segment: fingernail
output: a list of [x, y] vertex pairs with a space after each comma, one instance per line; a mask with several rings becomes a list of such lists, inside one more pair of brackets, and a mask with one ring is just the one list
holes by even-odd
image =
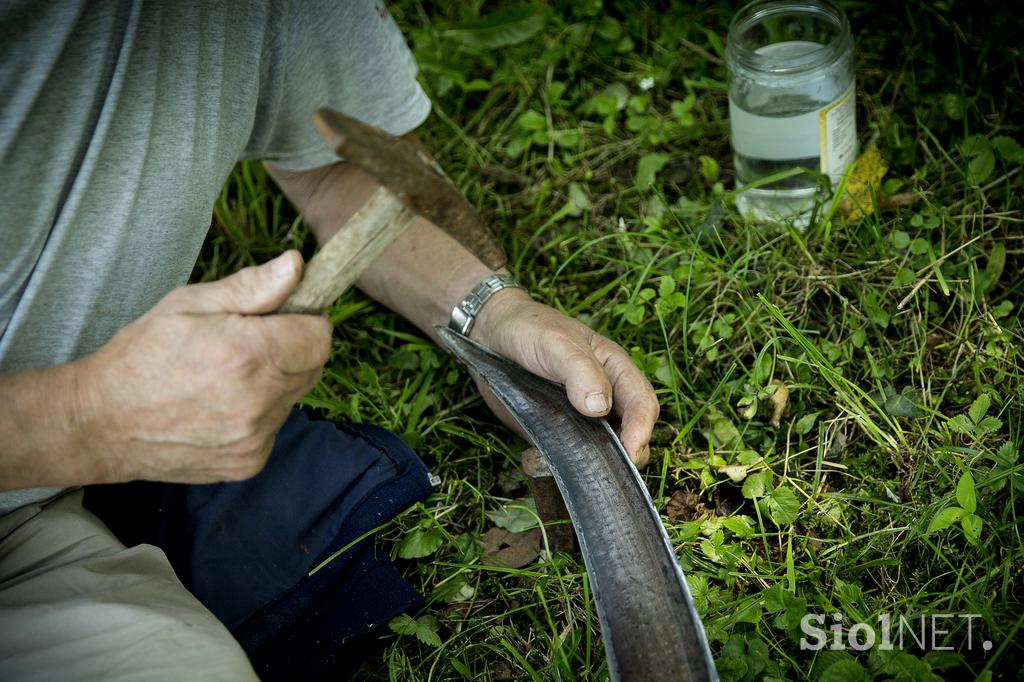
[[279, 256], [271, 262], [271, 272], [274, 277], [280, 279], [285, 279], [292, 276], [295, 270], [295, 259], [286, 253]]
[[608, 411], [610, 407], [609, 401], [606, 395], [601, 392], [594, 392], [587, 395], [585, 399], [585, 405], [589, 411], [602, 414]]
[[645, 445], [638, 451], [637, 455], [636, 460], [638, 464], [648, 462], [650, 454], [650, 450], [649, 445]]

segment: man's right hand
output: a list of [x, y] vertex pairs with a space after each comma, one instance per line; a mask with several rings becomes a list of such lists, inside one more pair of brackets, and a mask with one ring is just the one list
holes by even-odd
[[79, 362], [75, 380], [78, 398], [74, 417], [86, 435], [86, 446], [95, 456], [98, 478], [103, 481], [152, 480], [197, 483], [246, 479], [262, 470], [276, 435], [294, 403], [315, 384], [330, 353], [332, 332], [326, 317], [305, 315], [266, 315], [280, 307], [301, 278], [302, 258], [293, 250], [261, 266], [247, 268], [220, 281], [182, 287], [170, 293], [149, 312], [120, 331], [98, 351]]

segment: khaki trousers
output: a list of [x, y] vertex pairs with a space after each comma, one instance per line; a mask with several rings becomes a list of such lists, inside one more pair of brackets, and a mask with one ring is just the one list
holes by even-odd
[[256, 680], [256, 676], [240, 646], [221, 623], [179, 582], [162, 550], [146, 544], [126, 549], [101, 521], [82, 507], [82, 491], [75, 489], [43, 504], [30, 505], [0, 518], [0, 681], [17, 682], [24, 680]]

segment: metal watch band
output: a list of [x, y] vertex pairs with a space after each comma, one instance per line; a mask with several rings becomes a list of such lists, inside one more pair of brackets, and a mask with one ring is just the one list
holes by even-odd
[[448, 325], [450, 329], [467, 336], [475, 321], [477, 315], [487, 301], [496, 293], [507, 288], [514, 288], [525, 289], [521, 283], [512, 276], [499, 274], [486, 277], [473, 288], [460, 303], [454, 307]]

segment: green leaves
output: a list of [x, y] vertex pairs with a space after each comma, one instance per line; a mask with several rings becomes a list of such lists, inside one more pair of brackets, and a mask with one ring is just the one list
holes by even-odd
[[750, 475], [746, 478], [742, 487], [742, 496], [748, 499], [758, 499], [764, 497], [769, 486], [773, 473], [769, 470], [766, 470]]
[[767, 507], [769, 515], [776, 524], [780, 526], [791, 524], [797, 519], [801, 505], [792, 487], [780, 485], [771, 491], [767, 499]]
[[422, 643], [435, 648], [442, 646], [442, 641], [438, 635], [439, 623], [435, 616], [427, 615], [414, 619], [406, 614], [401, 614], [389, 622], [390, 629], [400, 635], [413, 635]]
[[971, 419], [975, 424], [980, 423], [987, 413], [991, 404], [991, 399], [989, 395], [985, 393], [983, 393], [976, 398], [968, 412]]
[[890, 416], [899, 417], [914, 417], [919, 416], [920, 412], [917, 408], [912, 399], [908, 397], [905, 393], [900, 393], [892, 396], [886, 400], [884, 408]]
[[979, 271], [975, 270], [975, 276], [978, 292], [983, 294], [991, 291], [998, 282], [1002, 275], [1006, 264], [1006, 249], [1004, 245], [998, 243], [993, 245], [989, 253], [988, 259], [984, 271]]
[[[685, 294], [677, 290], [677, 284], [674, 278], [670, 276], [663, 276], [659, 278], [657, 290], [648, 286], [641, 288], [631, 300], [613, 305], [614, 315], [620, 316], [631, 325], [638, 326], [642, 325], [647, 318], [648, 307], [653, 301], [653, 308], [656, 315], [663, 319], [669, 316], [679, 309], [685, 307], [687, 300]], [[671, 381], [667, 381], [666, 385], [671, 385]]]
[[667, 154], [659, 153], [649, 153], [642, 156], [639, 160], [637, 168], [637, 178], [636, 183], [639, 188], [648, 188], [654, 184], [655, 179], [657, 172], [663, 168], [670, 158]]
[[995, 160], [993, 155], [990, 150], [974, 156], [971, 160], [968, 167], [968, 176], [974, 184], [981, 184], [991, 175], [994, 168]]
[[891, 385], [886, 387], [872, 395], [873, 400], [881, 407], [886, 414], [893, 417], [913, 418], [921, 416], [921, 412], [917, 406], [920, 401], [920, 394], [911, 386], [904, 387], [902, 391], [898, 393]]
[[973, 434], [974, 424], [966, 415], [957, 415], [947, 420], [947, 426], [955, 432], [967, 435]]
[[1024, 164], [1024, 147], [1014, 139], [1007, 136], [998, 136], [992, 139], [992, 146], [1005, 161], [1012, 164]]
[[806, 598], [796, 596], [784, 587], [784, 583], [780, 582], [763, 592], [765, 609], [769, 613], [777, 614], [772, 624], [777, 628], [788, 631], [799, 627], [802, 618], [807, 612], [808, 607]]
[[968, 181], [976, 185], [983, 183], [991, 174], [995, 167], [995, 159], [991, 144], [988, 139], [981, 135], [973, 135], [964, 140], [961, 146], [961, 151], [968, 161], [968, 165], [966, 174]]
[[477, 21], [463, 23], [460, 28], [447, 31], [443, 34], [464, 45], [478, 49], [491, 50], [521, 43], [533, 37], [543, 29], [547, 20], [547, 9], [542, 4], [521, 4], [508, 6], [497, 10]]
[[976, 510], [977, 505], [976, 490], [974, 480], [970, 472], [966, 470], [962, 475], [958, 483], [956, 491], [956, 497], [960, 506], [968, 512], [973, 514]]
[[947, 420], [947, 426], [953, 431], [960, 434], [972, 436], [977, 439], [1000, 430], [1003, 422], [998, 418], [993, 416], [986, 416], [990, 408], [991, 398], [988, 394], [983, 393], [977, 397], [968, 411], [967, 415], [957, 415]]
[[584, 102], [581, 108], [582, 113], [590, 115], [596, 114], [604, 118], [602, 126], [605, 134], [611, 136], [614, 131], [618, 112], [626, 108], [630, 95], [628, 87], [620, 82], [613, 82], [598, 93]]
[[966, 103], [960, 95], [951, 93], [947, 93], [942, 98], [942, 106], [945, 113], [950, 119], [957, 120], [961, 120], [964, 116], [966, 112]]
[[486, 511], [486, 516], [497, 526], [516, 533], [525, 531], [538, 526], [538, 519], [532, 499], [527, 498], [512, 504], [505, 505], [495, 511]]
[[675, 100], [670, 104], [671, 111], [678, 124], [683, 127], [692, 127], [695, 123], [695, 119], [691, 111], [696, 103], [696, 96], [691, 93], [683, 100]]
[[579, 131], [574, 128], [570, 129], [554, 130], [549, 128], [549, 122], [544, 115], [533, 109], [527, 109], [518, 116], [515, 122], [515, 127], [518, 133], [507, 143], [504, 152], [511, 158], [516, 158], [534, 145], [546, 146], [552, 142], [560, 148], [575, 148], [580, 144], [581, 138]]
[[895, 682], [942, 682], [942, 678], [933, 673], [928, 662], [905, 651], [895, 651], [885, 663], [879, 672], [888, 676], [884, 679], [891, 679]]
[[995, 462], [987, 478], [991, 490], [996, 491], [1002, 490], [1008, 481], [1019, 491], [1024, 492], [1024, 472], [1017, 465], [1019, 455], [1015, 443], [1007, 440], [991, 457]]
[[431, 601], [438, 601], [448, 604], [453, 604], [467, 601], [473, 597], [475, 593], [475, 589], [469, 582], [467, 578], [461, 576], [449, 580], [438, 587], [431, 593]]
[[963, 508], [954, 506], [945, 508], [935, 515], [930, 523], [926, 532], [929, 534], [945, 529], [951, 526], [962, 518], [965, 513]]
[[975, 513], [977, 509], [977, 495], [975, 483], [970, 471], [963, 471], [956, 487], [956, 496], [959, 506], [948, 507], [939, 511], [932, 519], [925, 534], [930, 534], [950, 527], [959, 521], [965, 537], [971, 544], [977, 544], [980, 540], [983, 524], [983, 519]]
[[398, 546], [398, 555], [404, 559], [411, 559], [429, 556], [438, 550], [444, 541], [444, 536], [438, 528], [428, 527], [424, 528], [422, 523], [404, 536]]
[[983, 435], [997, 431], [1002, 427], [1002, 421], [996, 417], [988, 416], [976, 424], [975, 433], [979, 435]]
[[686, 295], [676, 290], [676, 283], [674, 278], [667, 276], [661, 278], [658, 291], [658, 297], [654, 304], [656, 314], [662, 317], [666, 316], [686, 305]]
[[812, 412], [801, 417], [796, 423], [793, 430], [799, 435], [805, 435], [811, 431], [815, 424], [819, 416], [819, 412]]
[[961, 146], [961, 150], [968, 163], [966, 175], [969, 181], [976, 185], [981, 184], [990, 177], [995, 167], [996, 159], [996, 153], [1007, 163], [1013, 165], [1024, 164], [1024, 148], [1013, 138], [1006, 136], [997, 136], [990, 141], [982, 135], [972, 135], [964, 140]]
[[968, 514], [960, 518], [962, 528], [965, 536], [971, 544], [978, 544], [982, 530], [983, 524], [983, 519], [975, 514]]
[[754, 535], [755, 531], [750, 517], [743, 515], [734, 515], [722, 518], [722, 525], [736, 536], [741, 539], [750, 537]]
[[592, 205], [585, 189], [578, 183], [572, 181], [569, 185], [568, 194], [569, 201], [566, 207], [570, 216], [579, 216], [586, 210], [590, 209]]
[[607, 47], [611, 48], [617, 53], [622, 54], [627, 53], [634, 49], [635, 43], [631, 37], [624, 29], [622, 23], [609, 15], [605, 14], [595, 28], [594, 34], [603, 41]]
[[[903, 83], [893, 107], [890, 88], [862, 89], [865, 128], [893, 169], [876, 192], [880, 210], [857, 225], [834, 216], [803, 231], [744, 224], [734, 207], [736, 194], [713, 195], [712, 184], [734, 185], [727, 135], [725, 70], [719, 62], [730, 15], [691, 2], [610, 6], [607, 2], [548, 3], [547, 22], [528, 40], [495, 49], [475, 47], [517, 38], [462, 34], [503, 18], [494, 3], [404, 3], [395, 12], [420, 60], [425, 89], [439, 106], [421, 131], [453, 179], [500, 234], [515, 266], [528, 276], [537, 296], [624, 346], [654, 384], [662, 412], [651, 443], [654, 465], [641, 473], [657, 499], [668, 499], [676, 489], [695, 493], [702, 507], [666, 524], [707, 626], [713, 650], [737, 680], [886, 678], [877, 649], [841, 661], [801, 650], [785, 623], [788, 602], [806, 597], [810, 613], [844, 613], [843, 630], [884, 612], [914, 614], [985, 608], [989, 624], [1014, 624], [1017, 614], [996, 598], [1020, 551], [1013, 504], [1024, 492], [1024, 459], [1007, 440], [1018, 436], [1022, 372], [1019, 200], [1024, 183], [1024, 127], [1010, 115], [1020, 89], [995, 88], [972, 98], [971, 88], [1003, 83], [1010, 67], [962, 42], [966, 83], [950, 77], [948, 59], [899, 60], [898, 43], [876, 34], [857, 50], [872, 64], [896, 54], [893, 68], [872, 79]], [[335, 334], [335, 355], [314, 395], [316, 410], [334, 419], [369, 421], [420, 435], [423, 459], [445, 480], [420, 509], [400, 516], [383, 533], [395, 557], [424, 555], [405, 566], [429, 598], [442, 648], [434, 648], [431, 623], [401, 618], [387, 648], [396, 679], [434, 667], [437, 677], [477, 678], [507, 664], [526, 676], [592, 679], [604, 673], [592, 600], [581, 559], [564, 554], [520, 570], [481, 566], [480, 534], [491, 527], [533, 524], [533, 517], [505, 505], [525, 492], [515, 463], [519, 442], [484, 410], [468, 377], [438, 350], [437, 366], [423, 367], [429, 339], [355, 291], [330, 312], [350, 332]], [[246, 233], [204, 250], [205, 277], [220, 276], [302, 240], [308, 231], [270, 184], [281, 211], [228, 188], [241, 216], [284, 227], [271, 239]], [[759, 393], [777, 376], [793, 389], [791, 416], [775, 431]], [[940, 44], [941, 10], [915, 14], [921, 46]], [[997, 658], [1002, 638], [986, 656], [975, 641], [977, 667], [933, 666], [950, 679], [967, 676]], [[966, 129], [985, 133], [995, 168], [987, 172], [983, 142], [960, 147]], [[852, 600], [838, 589], [838, 575], [865, 589], [865, 601]], [[758, 291], [783, 312], [797, 334], [757, 302]], [[762, 668], [760, 636], [782, 674]], [[736, 400], [750, 396], [751, 420], [742, 420]], [[942, 113], [942, 95], [947, 92], [957, 121]], [[763, 590], [780, 582], [787, 588], [769, 600]], [[899, 558], [912, 560], [906, 570], [885, 572]], [[983, 175], [984, 196], [966, 178]], [[1005, 649], [989, 669], [1005, 664], [1013, 650]], [[970, 409], [984, 391], [989, 405]], [[528, 8], [543, 0], [510, 0]], [[955, 635], [936, 644], [960, 644]]]
[[762, 511], [778, 526], [783, 526], [795, 522], [798, 517], [802, 505], [797, 493], [791, 486], [783, 484], [773, 487], [772, 482], [773, 474], [771, 470], [766, 469], [749, 475], [744, 479], [741, 491], [744, 498], [755, 500]]
[[820, 682], [866, 682], [871, 679], [867, 672], [861, 664], [855, 660], [851, 659], [846, 659], [837, 661], [824, 670], [819, 679]]
[[515, 123], [518, 127], [528, 131], [543, 131], [547, 129], [547, 123], [545, 117], [537, 111], [531, 110], [525, 110], [519, 117]]
[[[777, 679], [782, 677], [780, 666], [764, 641], [755, 634], [751, 632], [742, 634], [733, 634], [722, 648], [721, 656], [714, 661], [721, 682], [733, 682]], [[737, 618], [737, 622], [755, 622], [759, 620], [760, 611], [750, 609], [748, 614], [743, 614], [744, 620]], [[757, 620], [751, 620], [749, 614], [757, 614]]]
[[701, 166], [701, 175], [709, 182], [714, 182], [718, 180], [720, 171], [718, 162], [711, 157], [702, 154], [699, 158]]
[[708, 411], [708, 419], [710, 423], [713, 442], [716, 448], [731, 450], [745, 448], [740, 432], [733, 422], [721, 412], [716, 409]]

